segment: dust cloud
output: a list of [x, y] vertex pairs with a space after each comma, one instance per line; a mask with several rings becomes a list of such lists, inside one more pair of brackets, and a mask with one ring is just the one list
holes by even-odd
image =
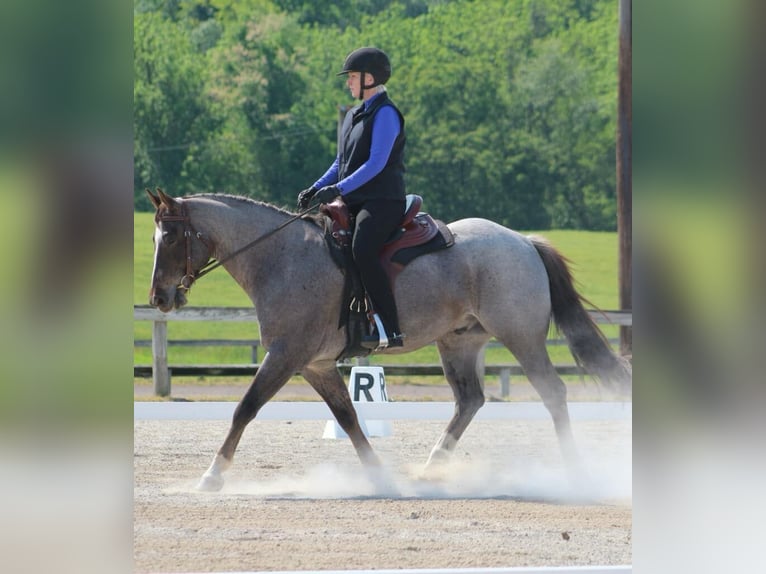
[[[259, 481], [236, 479], [226, 481], [221, 495], [244, 495], [262, 498], [295, 499], [352, 499], [375, 498], [398, 499], [510, 499], [543, 501], [568, 504], [630, 502], [632, 495], [632, 470], [631, 451], [629, 447], [607, 457], [594, 453], [583, 453], [584, 472], [571, 477], [561, 463], [542, 460], [534, 456], [515, 457], [507, 461], [476, 459], [457, 459], [445, 464], [436, 472], [424, 475], [423, 465], [407, 464], [395, 466], [385, 462], [383, 468], [368, 472], [360, 466], [335, 463], [322, 463], [309, 467], [300, 475], [278, 475]], [[190, 491], [194, 489], [194, 481], [173, 487], [177, 491]]]

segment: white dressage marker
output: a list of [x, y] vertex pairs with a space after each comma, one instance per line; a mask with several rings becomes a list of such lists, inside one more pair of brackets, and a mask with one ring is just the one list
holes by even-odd
[[[354, 366], [351, 370], [348, 387], [350, 396], [355, 404], [363, 402], [370, 403], [388, 403], [385, 380], [384, 369], [380, 366]], [[392, 434], [391, 425], [388, 420], [365, 420], [357, 407], [357, 414], [362, 430], [367, 437], [386, 437]], [[322, 436], [329, 439], [348, 438], [348, 436], [338, 424], [335, 419], [327, 422]]]

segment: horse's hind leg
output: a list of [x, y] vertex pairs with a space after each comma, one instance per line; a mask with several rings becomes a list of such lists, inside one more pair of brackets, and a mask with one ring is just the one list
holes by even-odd
[[455, 408], [453, 416], [442, 435], [432, 450], [426, 465], [427, 471], [446, 461], [477, 412], [485, 402], [483, 384], [478, 372], [478, 360], [482, 349], [489, 337], [483, 332], [475, 334], [450, 334], [437, 341], [437, 347], [439, 351], [446, 378], [451, 387], [455, 400]]
[[326, 361], [324, 362], [311, 364], [301, 372], [304, 377], [323, 399], [330, 409], [341, 427], [349, 437], [360, 459], [365, 466], [379, 466], [380, 462], [360, 426], [356, 412], [343, 379], [338, 370], [334, 361]]
[[519, 361], [528, 379], [540, 396], [545, 406], [551, 415], [563, 457], [570, 470], [576, 472], [580, 472], [580, 461], [573, 436], [567, 404], [567, 390], [565, 384], [559, 376], [550, 360], [544, 340], [534, 347], [530, 345], [509, 347]]
[[249, 388], [235, 409], [229, 431], [222, 445], [209, 468], [203, 475], [197, 486], [197, 490], [212, 491], [217, 491], [221, 489], [224, 483], [222, 473], [228, 469], [231, 465], [236, 448], [246, 427], [255, 417], [260, 408], [270, 400], [295, 372], [295, 366], [292, 362], [285, 360], [283, 355], [268, 351]]

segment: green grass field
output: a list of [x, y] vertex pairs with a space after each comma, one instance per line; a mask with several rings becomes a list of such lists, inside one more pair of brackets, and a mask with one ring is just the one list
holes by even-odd
[[[586, 298], [603, 310], [616, 309], [618, 305], [618, 286], [617, 273], [618, 243], [617, 234], [613, 232], [557, 231], [531, 232], [546, 237], [568, 258], [579, 289]], [[146, 304], [153, 261], [153, 213], [136, 213], [134, 219], [134, 304]], [[243, 307], [250, 306], [249, 299], [223, 269], [218, 269], [196, 283], [189, 295], [189, 306], [224, 306]], [[168, 339], [259, 338], [257, 325], [241, 323], [185, 322], [168, 322]], [[169, 347], [169, 363], [239, 363], [250, 362], [250, 349], [245, 347]], [[383, 358], [385, 363], [438, 363], [438, 355], [434, 346], [403, 355]], [[513, 358], [507, 350], [489, 348], [486, 357], [487, 363], [512, 362]], [[134, 339], [151, 339], [151, 322], [137, 321], [134, 325]], [[572, 361], [566, 346], [551, 346], [550, 350], [553, 361], [563, 363]], [[134, 348], [134, 364], [151, 364], [151, 350], [147, 348]], [[604, 331], [608, 337], [618, 337], [618, 327], [607, 326]]]

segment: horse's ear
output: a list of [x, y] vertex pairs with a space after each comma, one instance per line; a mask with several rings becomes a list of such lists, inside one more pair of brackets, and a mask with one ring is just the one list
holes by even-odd
[[151, 189], [150, 191], [147, 187], [145, 190], [152, 204], [156, 210], [160, 208], [159, 207], [161, 203], [160, 198], [152, 194]]
[[168, 208], [172, 208], [175, 204], [175, 200], [170, 196], [166, 194], [158, 187], [156, 190], [161, 203], [166, 205]]

